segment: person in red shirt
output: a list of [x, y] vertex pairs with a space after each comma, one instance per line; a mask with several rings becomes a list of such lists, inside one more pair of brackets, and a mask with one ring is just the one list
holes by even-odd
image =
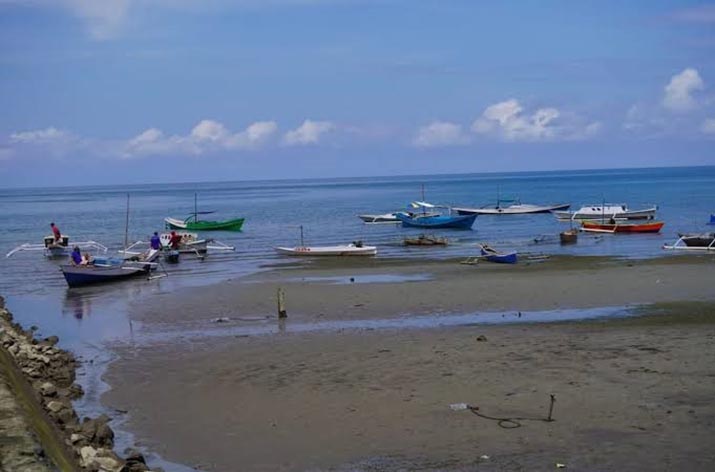
[[55, 243], [59, 243], [60, 242], [62, 237], [59, 229], [55, 224], [53, 221], [50, 225], [51, 226], [54, 237]]
[[172, 230], [171, 235], [169, 242], [170, 247], [175, 250], [178, 250], [182, 239], [183, 238], [174, 231], [173, 232]]

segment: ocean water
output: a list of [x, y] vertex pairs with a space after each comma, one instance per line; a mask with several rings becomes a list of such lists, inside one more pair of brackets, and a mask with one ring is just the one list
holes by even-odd
[[[0, 250], [4, 253], [25, 242], [39, 242], [50, 232], [49, 223], [53, 221], [74, 241], [93, 239], [117, 251], [124, 243], [127, 194], [129, 198], [129, 241], [147, 240], [153, 231], [162, 230], [164, 216], [180, 217], [193, 211], [194, 194], [198, 194], [198, 210], [216, 210], [206, 218], [246, 217], [243, 232], [210, 232], [211, 236], [237, 248], [235, 253], [211, 255], [205, 262], [185, 260], [170, 269], [174, 285], [204, 283], [245, 274], [282, 257], [272, 251], [275, 245], [293, 245], [299, 242], [299, 226], [303, 224], [306, 244], [321, 245], [359, 240], [378, 246], [378, 257], [459, 257], [473, 254], [476, 242], [486, 242], [499, 249], [551, 254], [613, 255], [632, 257], [656, 257], [664, 254], [662, 244], [676, 240], [678, 231], [706, 231], [709, 215], [715, 212], [715, 167], [609, 170], [452, 175], [309, 180], [202, 183], [0, 190]], [[427, 202], [457, 206], [481, 206], [495, 201], [497, 196], [519, 198], [523, 203], [571, 203], [574, 210], [585, 204], [602, 202], [627, 203], [632, 209], [658, 204], [658, 219], [667, 223], [660, 235], [604, 235], [582, 234], [577, 245], [560, 246], [557, 234], [569, 226], [548, 214], [478, 217], [472, 231], [436, 230], [454, 243], [445, 248], [406, 248], [401, 245], [402, 238], [422, 231], [394, 225], [365, 225], [355, 216], [361, 213], [381, 213], [405, 208], [410, 201], [420, 199], [423, 185]], [[68, 292], [56, 260], [45, 260], [40, 252], [22, 252], [0, 260], [0, 294], [14, 296], [25, 294], [63, 296]], [[126, 291], [109, 287], [100, 292]], [[141, 281], [128, 281], [120, 284], [138, 285]]]

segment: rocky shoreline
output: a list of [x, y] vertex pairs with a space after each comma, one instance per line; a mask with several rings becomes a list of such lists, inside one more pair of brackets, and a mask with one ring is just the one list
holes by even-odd
[[[4, 300], [0, 296], [0, 356], [2, 373], [9, 379], [1, 387], [7, 386], [12, 395], [5, 395], [8, 399], [11, 410], [25, 418], [15, 418], [22, 424], [29, 425], [35, 440], [34, 447], [30, 440], [23, 441], [19, 450], [12, 454], [4, 454], [0, 464], [4, 467], [13, 466], [9, 461], [13, 457], [15, 467], [21, 465], [28, 470], [51, 470], [50, 463], [60, 470], [67, 470], [121, 472], [141, 472], [150, 471], [142, 454], [132, 449], [126, 450], [124, 459], [114, 452], [114, 433], [109, 424], [110, 418], [105, 415], [94, 418], [79, 418], [71, 403], [83, 395], [82, 387], [75, 382], [77, 361], [71, 353], [56, 347], [59, 340], [55, 335], [40, 340], [35, 337], [35, 330], [31, 328], [26, 330], [13, 321], [13, 316], [5, 307]], [[162, 469], [154, 468], [155, 472]]]

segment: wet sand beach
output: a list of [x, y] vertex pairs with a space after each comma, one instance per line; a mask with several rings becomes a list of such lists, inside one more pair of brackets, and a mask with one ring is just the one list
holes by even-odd
[[[450, 261], [350, 261], [348, 268], [324, 261], [277, 266], [257, 275], [179, 294], [164, 294], [135, 307], [132, 318], [141, 322], [141, 332], [152, 333], [198, 328], [213, 332], [244, 323], [276, 323], [275, 316], [275, 290], [280, 286], [286, 290], [289, 315], [284, 333], [259, 336], [191, 336], [144, 343], [140, 334], [134, 343], [117, 346], [119, 356], [105, 377], [113, 389], [102, 397], [105, 405], [130, 412], [126, 426], [148, 447], [170, 460], [208, 470], [552, 470], [560, 462], [572, 470], [711, 470], [715, 462], [715, 408], [711, 400], [715, 385], [715, 292], [711, 287], [715, 266], [709, 257], [672, 257], [652, 260], [624, 260], [600, 258], [565, 258], [514, 267], [481, 264], [473, 268]], [[473, 325], [425, 329], [343, 330], [291, 333], [290, 324], [332, 320], [384, 318], [423, 314], [523, 310], [523, 323], [508, 325]], [[528, 324], [531, 310], [648, 304], [640, 317], [545, 324]], [[469, 410], [453, 411], [448, 405], [462, 402], [477, 406], [482, 414], [497, 418], [523, 418], [515, 424], [479, 417]], [[362, 283], [377, 274], [407, 277], [407, 282]], [[556, 397], [553, 422], [545, 422], [551, 393]], [[210, 322], [217, 317], [228, 318], [225, 323]]]

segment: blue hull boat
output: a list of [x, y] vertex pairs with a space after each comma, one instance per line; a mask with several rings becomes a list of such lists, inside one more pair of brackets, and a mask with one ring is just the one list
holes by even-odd
[[430, 228], [439, 229], [447, 228], [458, 229], [471, 229], [477, 216], [477, 214], [461, 216], [442, 215], [420, 216], [410, 216], [397, 212], [396, 217], [401, 221], [403, 226], [408, 227]]
[[154, 264], [150, 263], [126, 262], [120, 259], [100, 258], [96, 258], [94, 265], [73, 265], [69, 264], [59, 266], [69, 287], [77, 287], [105, 283], [140, 275], [148, 275]]
[[715, 214], [711, 214], [710, 216], [710, 220], [708, 224], [711, 225], [715, 225]]
[[492, 249], [488, 247], [482, 247], [481, 251], [481, 255], [488, 261], [496, 263], [513, 264], [517, 262], [517, 252], [505, 253], [498, 253]]

